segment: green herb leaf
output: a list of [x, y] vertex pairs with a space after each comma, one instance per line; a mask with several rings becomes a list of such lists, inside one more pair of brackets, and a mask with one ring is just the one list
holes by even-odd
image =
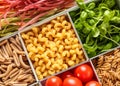
[[100, 32], [98, 28], [93, 28], [93, 31], [92, 29], [91, 33], [93, 36], [94, 37], [98, 37], [100, 34]]

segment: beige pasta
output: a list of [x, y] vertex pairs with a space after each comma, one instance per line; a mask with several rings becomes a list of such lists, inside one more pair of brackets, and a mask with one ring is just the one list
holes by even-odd
[[7, 43], [9, 41], [7, 40], [3, 40], [5, 41], [0, 42], [0, 46], [1, 46]]
[[120, 86], [120, 75], [119, 77], [120, 73], [120, 49], [116, 49], [118, 50], [115, 50], [105, 55], [103, 55], [99, 57], [98, 58], [98, 59], [93, 60], [94, 65], [96, 69], [96, 71], [100, 79], [102, 86]]
[[[30, 84], [32, 84], [35, 80], [33, 74], [33, 72], [31, 70], [25, 55], [25, 53], [22, 48], [22, 46], [19, 39], [18, 35], [17, 35], [13, 37], [12, 37], [7, 40], [5, 40], [1, 42], [0, 43], [1, 47], [0, 45], [0, 86], [15, 86], [15, 84], [22, 85], [20, 84], [24, 82], [26, 85], [27, 86]], [[23, 75], [24, 75], [24, 77], [20, 77]], [[27, 78], [25, 77], [29, 77], [29, 79]]]

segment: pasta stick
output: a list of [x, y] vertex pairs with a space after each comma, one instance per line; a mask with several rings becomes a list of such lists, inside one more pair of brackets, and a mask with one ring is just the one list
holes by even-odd
[[15, 83], [11, 86], [27, 86], [29, 84], [26, 83], [22, 83], [24, 84], [20, 83], [21, 84], [17, 83]]
[[20, 67], [20, 64], [18, 56], [16, 52], [14, 50], [13, 52], [14, 56], [13, 54], [14, 61], [17, 67]]
[[10, 56], [12, 56], [13, 52], [12, 54], [12, 50], [10, 46], [9, 41], [6, 45], [7, 47], [8, 52], [9, 50]]
[[7, 51], [5, 47], [6, 46], [2, 46], [5, 56], [6, 54], [7, 59], [9, 59], [9, 56]]
[[13, 69], [12, 71], [10, 71], [8, 75], [2, 78], [4, 81], [8, 79], [11, 75], [18, 71], [18, 68]]
[[30, 83], [34, 81], [33, 77], [31, 76], [28, 77], [28, 78], [23, 81], [27, 83], [29, 82], [30, 82]]
[[12, 67], [16, 67], [16, 64], [15, 63], [11, 63]]
[[26, 65], [23, 60], [21, 55], [19, 55], [19, 60], [22, 67], [26, 69], [30, 68], [30, 66]]
[[13, 56], [9, 58], [9, 61], [13, 61], [13, 59], [14, 61]]
[[0, 62], [4, 62], [5, 60], [5, 59], [0, 53]]
[[22, 51], [22, 48], [17, 44], [16, 40], [12, 37], [8, 40], [10, 40], [10, 42], [14, 44], [18, 49], [18, 50]]
[[27, 73], [32, 73], [32, 70], [31, 69], [27, 69], [24, 73], [29, 74]]
[[9, 56], [11, 56], [10, 52], [7, 45], [6, 43], [5, 48], [8, 55]]
[[7, 65], [1, 65], [1, 67], [6, 69], [7, 67]]
[[15, 55], [17, 62], [19, 68], [20, 64], [19, 58], [16, 52], [14, 50], [13, 53]]
[[10, 83], [9, 83], [11, 79], [7, 79], [9, 80], [4, 81], [5, 86], [10, 86]]
[[16, 35], [15, 39], [18, 45], [21, 46], [21, 45], [18, 35]]
[[8, 74], [12, 69], [12, 65], [8, 65], [6, 72], [2, 74], [0, 74], [0, 78], [4, 77], [4, 76], [8, 75]]
[[22, 74], [23, 74], [24, 71], [22, 69], [18, 71], [18, 75], [17, 73], [14, 77], [11, 77], [11, 82], [17, 81], [17, 78]]
[[11, 43], [10, 45], [13, 50], [14, 50], [19, 54], [25, 54], [24, 51], [21, 51], [17, 49], [15, 45]]
[[6, 70], [0, 66], [0, 70], [3, 72], [7, 71]]
[[12, 78], [16, 76], [19, 72], [19, 70], [14, 73], [10, 75], [10, 78]]
[[5, 62], [1, 62], [1, 64], [8, 65], [12, 64], [11, 63], [11, 61], [3, 61]]
[[7, 61], [9, 59], [5, 54], [4, 50], [2, 48], [0, 49], [0, 53]]
[[9, 41], [7, 40], [3, 40], [5, 41], [0, 42], [0, 46], [1, 46], [7, 43]]
[[32, 75], [30, 74], [25, 75], [27, 74], [25, 74], [20, 75], [17, 79], [19, 81], [25, 80], [30, 76]]

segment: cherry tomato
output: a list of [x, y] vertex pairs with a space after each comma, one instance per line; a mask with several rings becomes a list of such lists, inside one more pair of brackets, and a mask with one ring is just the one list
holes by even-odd
[[69, 78], [65, 78], [63, 82], [63, 86], [83, 86], [82, 83], [78, 78], [74, 77], [67, 77]]
[[98, 83], [100, 82], [94, 81], [89, 81], [88, 84], [87, 82], [85, 86], [102, 86]]
[[64, 81], [65, 78], [73, 77], [74, 76], [71, 72], [67, 71], [68, 72], [64, 72], [61, 76], [61, 77]]
[[62, 82], [61, 78], [60, 78], [56, 76], [53, 76], [49, 78], [46, 80], [45, 86], [62, 86]]
[[90, 66], [87, 64], [83, 64], [79, 66], [74, 70], [74, 75], [80, 79], [81, 81], [85, 83], [91, 80], [92, 80], [93, 76], [93, 71], [91, 67], [92, 66]]

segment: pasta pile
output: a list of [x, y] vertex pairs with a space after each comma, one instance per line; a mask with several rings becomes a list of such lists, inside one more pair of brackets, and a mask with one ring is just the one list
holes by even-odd
[[83, 61], [85, 61], [85, 57], [82, 50], [81, 46], [79, 43], [78, 39], [75, 34], [73, 29], [68, 19], [65, 15], [64, 15], [57, 17], [58, 18], [52, 20], [49, 22], [38, 27], [35, 27], [31, 30], [27, 32], [22, 33], [22, 38], [24, 39], [25, 45], [26, 45], [29, 56], [32, 61], [38, 77], [38, 79], [42, 79], [46, 77], [47, 76], [51, 75], [60, 71], [66, 69], [71, 66], [75, 66], [74, 65], [79, 63]]
[[22, 48], [22, 46], [19, 39], [18, 35], [14, 36], [16, 37], [11, 37], [8, 39], [4, 40], [0, 42], [0, 86], [19, 86], [17, 85], [23, 86], [27, 86], [35, 81], [32, 71], [30, 67], [26, 58], [25, 53]]
[[120, 49], [117, 49], [112, 52], [105, 55], [101, 56], [96, 60], [93, 61], [94, 64], [98, 75], [101, 81], [102, 86], [120, 86]]

